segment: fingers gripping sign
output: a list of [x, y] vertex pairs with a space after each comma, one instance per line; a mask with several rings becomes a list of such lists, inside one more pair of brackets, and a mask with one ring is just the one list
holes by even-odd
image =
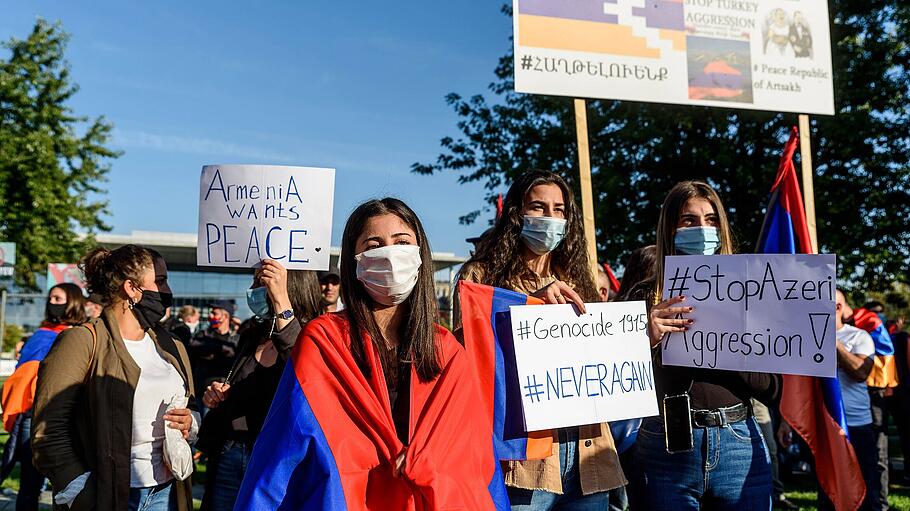
[[676, 296], [663, 301], [652, 307], [649, 317], [649, 334], [652, 347], [660, 343], [662, 339], [667, 333], [687, 331], [689, 326], [695, 323], [693, 319], [685, 317], [684, 315], [695, 311], [694, 307], [678, 305], [685, 301], [685, 296]]

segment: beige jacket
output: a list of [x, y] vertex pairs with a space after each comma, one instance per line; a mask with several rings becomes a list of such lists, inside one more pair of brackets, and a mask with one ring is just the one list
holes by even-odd
[[[578, 427], [578, 463], [581, 489], [585, 495], [617, 488], [627, 483], [622, 470], [610, 429], [606, 423]], [[542, 460], [518, 461], [503, 461], [502, 466], [506, 485], [518, 488], [544, 490], [559, 494], [563, 493], [557, 432], [553, 430], [553, 452], [551, 456]], [[483, 270], [477, 265], [469, 263], [463, 266], [458, 279], [485, 284]], [[527, 294], [531, 294], [538, 290], [526, 288], [532, 283], [515, 283], [512, 290]], [[545, 287], [556, 279], [552, 276], [541, 280], [538, 284]], [[460, 325], [460, 313], [456, 319], [456, 325]]]
[[[91, 331], [82, 325], [63, 331], [39, 367], [34, 405], [32, 440], [35, 467], [49, 478], [55, 490], [62, 491], [73, 479], [88, 471], [91, 475], [69, 510], [74, 511], [127, 510], [130, 486], [130, 460], [133, 398], [140, 371], [127, 350], [113, 314], [106, 308], [101, 318], [90, 320], [96, 334], [94, 353]], [[158, 339], [152, 330], [148, 330], [163, 358], [175, 366], [185, 381], [188, 396], [192, 397], [193, 384], [188, 357], [182, 344], [171, 339]], [[192, 510], [191, 478], [176, 484], [178, 510], [183, 511]]]

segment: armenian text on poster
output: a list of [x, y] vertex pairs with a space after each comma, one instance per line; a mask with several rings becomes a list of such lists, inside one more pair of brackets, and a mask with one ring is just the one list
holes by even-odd
[[513, 0], [515, 90], [519, 92], [568, 96], [832, 115], [834, 111], [831, 50], [827, 0]]

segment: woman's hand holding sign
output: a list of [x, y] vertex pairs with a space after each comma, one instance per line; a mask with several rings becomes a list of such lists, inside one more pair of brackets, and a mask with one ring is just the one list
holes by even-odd
[[573, 303], [581, 315], [586, 313], [583, 299], [567, 283], [557, 280], [532, 294], [532, 296], [542, 300], [547, 304], [562, 304]]
[[685, 296], [676, 296], [663, 301], [652, 307], [649, 316], [649, 322], [648, 329], [652, 347], [658, 345], [665, 334], [673, 332], [682, 332], [688, 330], [688, 326], [695, 322], [690, 318], [678, 317], [684, 314], [693, 312], [695, 307], [687, 306], [674, 306], [685, 300]]

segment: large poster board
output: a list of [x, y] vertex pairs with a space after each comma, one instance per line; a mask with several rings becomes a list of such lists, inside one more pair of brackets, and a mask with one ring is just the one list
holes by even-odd
[[829, 18], [826, 0], [513, 0], [515, 91], [554, 95], [832, 115], [834, 110]]
[[834, 377], [836, 373], [835, 302], [836, 280], [834, 255], [716, 255], [712, 256], [671, 256], [666, 258], [663, 288], [664, 298], [685, 296], [679, 306], [691, 306], [695, 311], [685, 317], [694, 320], [685, 332], [668, 333], [663, 339], [662, 358], [664, 364], [713, 369]]
[[255, 165], [206, 165], [201, 172], [197, 253], [197, 262], [200, 266], [255, 267], [265, 258], [275, 259], [287, 269], [306, 270], [327, 270], [329, 265], [335, 170], [323, 168]]

